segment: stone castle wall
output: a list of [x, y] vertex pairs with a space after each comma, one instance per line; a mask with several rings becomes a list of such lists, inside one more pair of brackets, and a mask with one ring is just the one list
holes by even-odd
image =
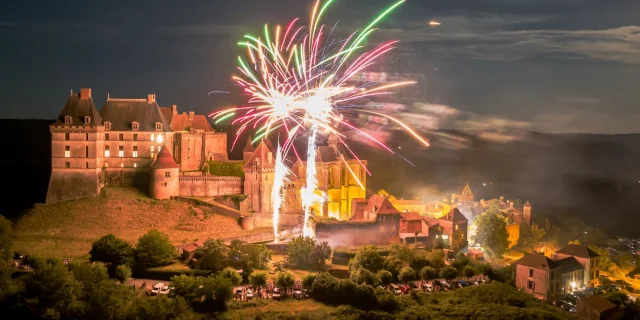
[[218, 176], [179, 176], [179, 195], [182, 196], [209, 197], [224, 195], [242, 194], [242, 178], [238, 177]]
[[46, 204], [89, 197], [97, 196], [100, 192], [102, 185], [100, 182], [100, 173], [93, 169], [68, 169], [64, 171], [52, 170], [47, 193]]
[[141, 190], [148, 190], [150, 179], [148, 168], [102, 168], [102, 177], [105, 185], [112, 186], [131, 186], [141, 188]]
[[[284, 227], [302, 226], [304, 217], [300, 214], [281, 214], [279, 217], [279, 228], [283, 229]], [[273, 228], [273, 215], [269, 213], [257, 213], [254, 217], [254, 228]]]

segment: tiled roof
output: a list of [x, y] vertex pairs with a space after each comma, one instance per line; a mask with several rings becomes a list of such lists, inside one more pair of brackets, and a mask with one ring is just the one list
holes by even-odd
[[423, 216], [415, 212], [402, 212], [401, 215], [401, 220], [423, 220]]
[[533, 268], [549, 270], [553, 265], [554, 261], [550, 259], [543, 255], [537, 254], [528, 254], [513, 263], [516, 264], [522, 265]]
[[381, 204], [379, 209], [376, 212], [377, 215], [392, 215], [397, 214], [399, 215], [400, 213], [391, 203], [388, 199], [384, 199]]
[[157, 156], [154, 162], [151, 164], [151, 168], [158, 169], [179, 168], [179, 165], [174, 161], [173, 157], [166, 146], [163, 146]]
[[204, 115], [192, 115], [184, 113], [180, 114], [174, 114], [171, 121], [171, 129], [174, 131], [191, 131], [188, 129], [201, 130], [207, 132], [214, 132], [214, 130], [207, 119]]
[[164, 115], [161, 112], [159, 107], [155, 101], [149, 103], [147, 99], [108, 99], [100, 111], [103, 122], [111, 122], [111, 131], [132, 131], [132, 122], [139, 122], [138, 131], [156, 131], [156, 123], [162, 123], [162, 130], [159, 132], [170, 132], [171, 130], [169, 121], [165, 119]]
[[575, 244], [570, 244], [565, 247], [557, 251], [556, 253], [564, 254], [583, 258], [592, 258], [599, 257], [600, 255], [583, 245]]
[[252, 168], [253, 164], [256, 159], [260, 159], [260, 167], [271, 166], [275, 166], [274, 163], [268, 165], [268, 153], [270, 152], [272, 153], [273, 161], [275, 163], [275, 151], [273, 148], [271, 143], [266, 139], [262, 139], [254, 152], [251, 157], [244, 165], [245, 168]]
[[[71, 95], [68, 99], [62, 111], [52, 126], [65, 126], [65, 116], [70, 116], [72, 121], [70, 126], [88, 126], [93, 127], [102, 125], [102, 119], [95, 106], [91, 97], [87, 97], [86, 99], [81, 99], [80, 94], [76, 93]], [[89, 125], [85, 124], [85, 116], [89, 116], [90, 120]]]
[[398, 200], [394, 200], [391, 202], [395, 205], [424, 205], [424, 202], [423, 202], [419, 200], [410, 200], [412, 199], [407, 200], [401, 199], [396, 199]]
[[424, 219], [424, 220], [429, 227], [432, 227], [436, 225], [439, 225], [440, 221], [437, 219], [433, 217], [429, 216], [426, 216], [422, 218]]
[[173, 115], [173, 111], [172, 108], [168, 107], [160, 107], [160, 110], [165, 119], [166, 120], [170, 123], [171, 123]]

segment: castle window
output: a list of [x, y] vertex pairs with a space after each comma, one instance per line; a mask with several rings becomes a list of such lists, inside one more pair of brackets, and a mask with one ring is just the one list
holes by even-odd
[[64, 121], [66, 125], [70, 125], [72, 122], [72, 117], [70, 116], [65, 116], [64, 119]]
[[170, 173], [171, 172], [167, 171], [165, 173], [165, 178], [170, 178]]
[[90, 118], [89, 116], [85, 116], [84, 119], [84, 124], [86, 125], [90, 124]]
[[70, 168], [70, 162], [65, 162], [65, 168]]
[[104, 157], [109, 157], [110, 155], [110, 150], [109, 146], [105, 146], [104, 155]]
[[155, 140], [155, 134], [151, 134], [150, 139], [150, 141], [154, 142]]
[[70, 133], [66, 132], [65, 135], [65, 140], [70, 140]]
[[154, 146], [151, 146], [150, 149], [150, 155], [153, 159], [154, 155]]
[[120, 157], [124, 157], [124, 148], [123, 146], [119, 146], [118, 156]]
[[85, 148], [85, 157], [87, 157], [88, 159], [89, 155], [89, 148], [87, 145]]
[[88, 170], [89, 166], [89, 164], [87, 161], [86, 163], [86, 167]]
[[133, 146], [133, 157], [138, 157], [138, 148], [137, 146]]
[[136, 141], [138, 140], [138, 134], [133, 134], [133, 140]]
[[86, 139], [88, 142], [89, 138], [89, 133], [86, 133], [85, 137], [85, 141]]
[[110, 140], [109, 137], [110, 139], [109, 133], [105, 133], [105, 140]]
[[105, 130], [111, 130], [111, 122], [107, 121], [105, 122], [104, 123]]
[[68, 158], [70, 157], [70, 148], [69, 146], [65, 146], [65, 157]]
[[122, 134], [119, 134], [119, 140], [122, 141], [124, 140], [124, 134], [120, 133]]
[[139, 128], [139, 123], [137, 122], [132, 122], [132, 130], [133, 130], [137, 131]]
[[120, 163], [120, 167], [123, 168], [124, 167], [124, 163]]
[[163, 136], [159, 134], [157, 138], [157, 142], [160, 144], [164, 143], [163, 142]]
[[105, 162], [104, 165], [105, 168], [108, 168], [108, 162]]
[[137, 166], [137, 163], [134, 163], [134, 168], [138, 167]]
[[162, 129], [162, 123], [158, 122], [156, 122], [155, 127], [156, 131], [161, 131]]

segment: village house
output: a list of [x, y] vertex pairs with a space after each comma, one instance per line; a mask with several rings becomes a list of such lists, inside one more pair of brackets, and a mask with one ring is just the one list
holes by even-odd
[[586, 297], [577, 301], [576, 308], [576, 316], [582, 320], [612, 320], [623, 319], [623, 313], [618, 306], [608, 300], [596, 295]]

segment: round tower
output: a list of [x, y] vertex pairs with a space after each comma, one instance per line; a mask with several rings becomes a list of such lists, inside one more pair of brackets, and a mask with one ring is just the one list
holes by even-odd
[[150, 196], [155, 199], [169, 199], [173, 196], [179, 195], [179, 166], [176, 162], [166, 146], [162, 146], [155, 160], [150, 167]]

